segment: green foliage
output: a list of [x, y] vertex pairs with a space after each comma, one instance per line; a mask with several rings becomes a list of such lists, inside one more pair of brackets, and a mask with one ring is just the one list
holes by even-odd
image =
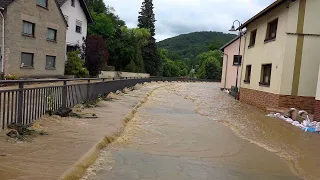
[[65, 74], [68, 75], [73, 75], [78, 78], [83, 78], [88, 77], [89, 73], [87, 69], [83, 67], [84, 65], [84, 61], [79, 57], [80, 55], [80, 51], [73, 51], [75, 52], [70, 52], [67, 54], [68, 58], [68, 60], [65, 66]]
[[144, 28], [149, 29], [150, 32], [152, 37], [156, 36], [155, 35], [155, 21], [156, 23], [155, 15], [153, 9], [154, 9], [153, 0], [144, 0], [141, 7], [141, 11], [138, 13], [140, 14], [138, 17], [138, 27], [140, 28]]
[[160, 55], [161, 60], [164, 62], [163, 69], [163, 74], [161, 74], [165, 77], [172, 77], [187, 76], [189, 68], [188, 67], [183, 61], [179, 60], [174, 61], [170, 59], [167, 57], [169, 54], [167, 50], [165, 49], [161, 49], [159, 53]]
[[142, 56], [144, 61], [144, 65], [146, 72], [151, 74], [152, 75], [161, 75], [162, 73], [162, 68], [163, 64], [159, 56], [156, 43], [154, 36], [155, 36], [155, 24], [156, 20], [155, 19], [155, 15], [153, 11], [154, 7], [153, 4], [153, 0], [144, 0], [141, 7], [141, 12], [139, 12], [138, 23], [138, 27], [148, 29], [151, 35], [146, 45], [142, 47]]
[[221, 73], [222, 67], [221, 69], [221, 64], [217, 58], [221, 58], [221, 55], [219, 57], [219, 53], [222, 54], [218, 51], [217, 50], [215, 51], [210, 51], [206, 53], [203, 53], [197, 56], [197, 58], [199, 61], [199, 67], [198, 65], [196, 74], [198, 78], [204, 79], [221, 80]]
[[107, 48], [109, 54], [108, 65], [114, 66], [117, 71], [144, 72], [145, 72], [143, 55], [142, 51], [142, 47], [148, 44], [148, 39], [151, 37], [149, 29], [153, 28], [136, 28], [130, 29], [126, 27], [125, 22], [120, 19], [115, 13], [115, 10], [111, 7], [105, 5], [102, 0], [89, 0], [89, 7], [92, 13], [95, 23], [89, 26], [88, 31], [88, 35], [98, 35], [102, 36], [106, 43], [108, 41]]
[[107, 8], [103, 1], [104, 0], [88, 0], [88, 5], [90, 10], [99, 14], [101, 13], [105, 13], [107, 10]]
[[194, 66], [194, 68], [197, 64], [195, 61], [195, 57], [199, 54], [210, 50], [214, 50], [218, 49], [231, 40], [237, 36], [233, 34], [225, 34], [221, 32], [207, 32], [203, 31], [205, 32], [197, 32], [186, 34], [184, 34], [164, 40], [157, 43], [158, 48], [163, 48], [168, 50], [171, 55], [172, 53], [175, 57], [177, 56], [179, 57], [175, 58], [170, 57], [170, 58], [175, 59], [179, 59], [183, 60], [187, 58], [192, 61], [187, 63], [189, 67]]
[[122, 32], [124, 35], [124, 40], [126, 44], [126, 52], [122, 52], [132, 56], [127, 57], [129, 61], [129, 64], [123, 63], [122, 66], [124, 66], [125, 71], [134, 72], [140, 72], [138, 73], [144, 72], [144, 64], [141, 49], [142, 46], [146, 45], [150, 36], [150, 34], [149, 30], [141, 28], [134, 28], [130, 29], [125, 27], [122, 27]]
[[202, 53], [197, 56], [196, 57], [196, 62], [198, 65], [202, 64], [202, 62], [210, 57], [213, 57], [218, 60], [219, 63], [222, 64], [222, 59], [223, 61], [222, 54], [219, 50], [213, 50], [215, 51], [210, 51]]
[[89, 26], [88, 31], [88, 35], [100, 35], [104, 37], [102, 38], [109, 38], [113, 36], [116, 31], [116, 27], [109, 25], [113, 23], [113, 21], [108, 15], [104, 13], [100, 13], [92, 12], [92, 16], [94, 20], [94, 24]]

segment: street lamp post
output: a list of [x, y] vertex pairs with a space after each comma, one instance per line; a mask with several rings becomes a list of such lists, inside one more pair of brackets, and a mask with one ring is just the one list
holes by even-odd
[[239, 43], [238, 58], [237, 72], [236, 76], [236, 85], [235, 90], [236, 92], [235, 97], [237, 100], [238, 96], [238, 84], [239, 68], [240, 64], [241, 66], [240, 58], [241, 54], [240, 56], [241, 52], [241, 41], [242, 31], [240, 27], [241, 26], [241, 22], [239, 20], [235, 20], [233, 23], [233, 24], [230, 30], [229, 31], [233, 32], [237, 31], [237, 30], [234, 25], [236, 21], [237, 22], [239, 23], [239, 28], [238, 26], [239, 32], [239, 36], [240, 40], [239, 40], [240, 42]]

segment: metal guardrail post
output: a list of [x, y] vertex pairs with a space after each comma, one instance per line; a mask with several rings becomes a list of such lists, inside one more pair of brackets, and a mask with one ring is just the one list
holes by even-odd
[[90, 82], [92, 81], [88, 80], [87, 89], [87, 100], [90, 100], [90, 96], [91, 86]]
[[63, 81], [62, 96], [62, 108], [66, 108], [67, 106], [67, 81]]
[[24, 90], [24, 83], [20, 82], [19, 84], [18, 97], [18, 107], [17, 111], [18, 115], [17, 124], [22, 125], [23, 123], [23, 107], [24, 93], [23, 88]]

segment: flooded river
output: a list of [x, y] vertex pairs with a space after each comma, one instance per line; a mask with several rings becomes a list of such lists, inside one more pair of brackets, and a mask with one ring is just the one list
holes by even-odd
[[273, 179], [318, 179], [318, 174], [320, 154], [319, 149], [320, 135], [307, 133], [280, 120], [266, 117], [264, 113], [252, 107], [238, 102], [219, 90], [219, 83], [178, 83], [155, 90], [148, 100], [138, 111], [134, 119], [128, 123], [126, 130], [120, 138], [101, 152], [101, 156], [95, 164], [89, 168], [87, 174], [83, 179], [100, 179], [129, 180], [134, 179], [149, 180], [158, 179], [162, 180], [172, 179], [176, 180], [185, 179], [196, 180], [217, 179], [235, 179], [239, 180], [250, 179], [268, 180]]

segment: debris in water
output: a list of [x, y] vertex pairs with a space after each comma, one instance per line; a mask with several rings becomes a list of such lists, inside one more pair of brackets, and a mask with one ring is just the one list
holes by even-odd
[[72, 111], [72, 109], [68, 108], [64, 108], [60, 107], [55, 113], [55, 115], [57, 115], [63, 117], [68, 117], [69, 115]]
[[26, 125], [10, 124], [7, 126], [10, 131], [5, 135], [9, 136], [11, 138], [18, 140], [24, 141], [25, 140], [31, 139], [39, 135], [47, 135], [49, 134], [41, 130], [36, 130], [32, 128], [33, 126], [32, 124], [28, 126]]
[[98, 118], [98, 116], [96, 114], [92, 113], [72, 113], [74, 112], [70, 113], [71, 118], [72, 117], [84, 119], [85, 118]]

